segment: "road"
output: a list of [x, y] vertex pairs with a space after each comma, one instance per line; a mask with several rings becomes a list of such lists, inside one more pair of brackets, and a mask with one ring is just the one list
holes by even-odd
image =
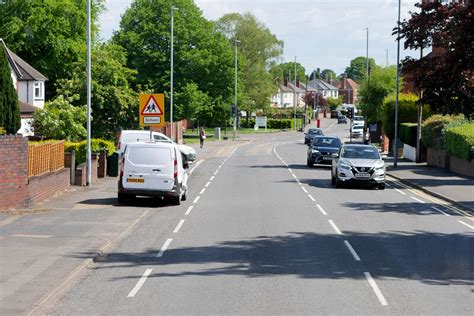
[[[140, 200], [129, 209], [148, 207], [153, 211], [136, 229], [93, 265], [47, 312], [54, 315], [101, 315], [204, 314], [451, 314], [472, 314], [474, 298], [473, 290], [474, 256], [473, 222], [392, 181], [386, 190], [355, 188], [336, 189], [332, 187], [328, 167], [307, 168], [302, 133], [289, 132], [252, 137], [251, 141], [221, 148], [216, 155], [205, 160], [192, 173], [188, 200], [180, 206], [151, 206]], [[325, 127], [326, 134], [346, 136], [348, 127], [332, 123]], [[76, 254], [85, 258], [91, 254], [85, 252]]]

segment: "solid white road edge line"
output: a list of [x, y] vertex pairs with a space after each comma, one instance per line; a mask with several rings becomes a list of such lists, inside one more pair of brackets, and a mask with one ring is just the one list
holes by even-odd
[[9, 236], [13, 237], [28, 238], [49, 238], [54, 236], [52, 235], [43, 235], [27, 234], [13, 234]]
[[308, 197], [314, 202], [315, 202], [315, 200], [313, 196], [309, 194], [308, 193]]
[[168, 248], [173, 239], [167, 239], [163, 245], [159, 252], [156, 256], [157, 257], [162, 257], [165, 252]]
[[129, 293], [127, 296], [128, 297], [135, 297], [135, 296], [140, 289], [142, 287], [146, 280], [153, 270], [154, 269], [147, 269], [142, 276], [135, 286]]
[[318, 204], [316, 205], [317, 207], [323, 215], [327, 215], [327, 214], [323, 208]]
[[399, 189], [395, 188], [395, 190], [403, 195], [405, 195], [407, 194]]
[[203, 194], [204, 193], [206, 189], [204, 187], [200, 192], [199, 194]]
[[410, 197], [410, 198], [420, 203], [426, 204], [424, 203], [427, 203], [415, 197], [411, 196]]
[[474, 226], [472, 226], [462, 221], [458, 220], [458, 222], [474, 230]]
[[194, 206], [189, 206], [189, 207], [186, 212], [185, 214], [186, 216], [189, 215]]
[[205, 186], [207, 188], [210, 184], [210, 182], [208, 181]]
[[197, 203], [200, 198], [200, 196], [198, 196], [194, 199], [193, 204]]
[[361, 261], [360, 257], [358, 255], [352, 246], [349, 242], [350, 241], [344, 240], [344, 243], [356, 261]]
[[381, 305], [385, 306], [389, 305], [388, 304], [382, 293], [374, 280], [369, 272], [364, 272], [364, 274], [367, 280], [372, 288], [378, 299], [381, 304]]
[[178, 233], [185, 221], [184, 219], [181, 219], [174, 230], [173, 233]]
[[189, 174], [192, 174], [193, 172], [204, 160], [198, 160], [200, 161], [196, 162], [196, 164], [189, 172]]
[[339, 229], [331, 219], [328, 220], [330, 224], [336, 232], [338, 234], [342, 235], [342, 233]]
[[446, 216], [451, 216], [451, 215], [434, 206], [431, 207], [431, 208]]

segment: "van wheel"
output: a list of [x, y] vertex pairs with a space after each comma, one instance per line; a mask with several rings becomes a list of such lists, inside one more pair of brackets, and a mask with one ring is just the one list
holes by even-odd
[[127, 202], [127, 196], [123, 194], [119, 193], [118, 194], [118, 202], [119, 204], [123, 204]]
[[173, 205], [180, 205], [181, 203], [181, 197], [179, 196], [175, 196], [177, 197], [172, 197], [171, 200]]
[[331, 174], [331, 184], [334, 185], [336, 184], [336, 180], [334, 176]]
[[382, 183], [378, 185], [378, 189], [383, 190], [385, 189], [385, 183]]

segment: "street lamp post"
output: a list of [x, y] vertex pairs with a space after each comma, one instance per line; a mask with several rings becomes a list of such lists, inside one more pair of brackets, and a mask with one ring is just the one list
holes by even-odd
[[234, 116], [233, 135], [233, 140], [235, 141], [236, 137], [237, 123], [238, 107], [237, 101], [238, 103], [238, 99], [237, 95], [238, 91], [237, 85], [238, 81], [238, 75], [237, 73], [238, 69], [237, 65], [238, 61], [237, 57], [237, 43], [240, 43], [240, 41], [236, 39], [235, 38], [234, 47], [234, 62], [235, 70], [234, 68], [235, 76], [234, 80], [235, 90], [234, 100], [235, 110]]
[[174, 82], [174, 11], [178, 9], [172, 6], [171, 7], [171, 36], [170, 63], [170, 115], [170, 125], [171, 129], [170, 134], [172, 139], [174, 140], [173, 125], [173, 110]]
[[297, 56], [295, 56], [294, 73], [295, 82], [294, 85], [294, 128], [296, 132], [296, 105], [297, 101], [296, 88], [296, 82], [297, 78], [296, 69], [296, 60]]
[[399, 36], [400, 28], [400, 20], [401, 4], [401, 0], [398, 0], [398, 8], [397, 31], [397, 54], [396, 77], [396, 97], [395, 108], [394, 131], [394, 146], [393, 144], [394, 158], [393, 167], [397, 167], [398, 153], [398, 144], [397, 140], [398, 136], [398, 113], [399, 91], [399, 70], [400, 48], [400, 34]]
[[87, 137], [86, 160], [86, 184], [89, 188], [92, 182], [91, 175], [91, 0], [87, 0], [87, 62], [87, 124]]

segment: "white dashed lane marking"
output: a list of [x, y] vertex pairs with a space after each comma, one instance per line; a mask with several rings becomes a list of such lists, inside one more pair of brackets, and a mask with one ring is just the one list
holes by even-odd
[[323, 208], [318, 204], [316, 205], [317, 207], [323, 215], [327, 215], [327, 214]]
[[181, 219], [174, 230], [173, 233], [178, 233], [181, 228], [183, 225], [185, 221], [184, 219]]
[[201, 196], [198, 196], [194, 199], [193, 204], [195, 204], [199, 201], [200, 197]]
[[147, 269], [142, 276], [135, 286], [129, 293], [127, 296], [128, 297], [135, 297], [135, 296], [146, 281], [146, 280], [153, 270], [154, 269]]
[[185, 214], [186, 216], [189, 215], [194, 206], [189, 206]]
[[344, 240], [344, 243], [349, 250], [353, 257], [356, 261], [361, 261], [360, 257], [358, 255], [350, 243], [346, 240]]
[[410, 197], [410, 198], [420, 203], [426, 204], [424, 203], [427, 203], [415, 197], [411, 196]]
[[336, 232], [337, 234], [342, 235], [342, 233], [339, 229], [331, 219], [328, 220], [328, 221], [333, 228]]
[[372, 288], [378, 299], [381, 305], [386, 306], [388, 305], [386, 300], [383, 295], [381, 291], [374, 280], [369, 272], [364, 272], [364, 274], [369, 284]]
[[160, 250], [156, 257], [162, 257], [165, 252], [166, 251], [173, 240], [174, 239], [167, 239]]
[[436, 207], [435, 206], [431, 206], [431, 208], [446, 216], [451, 216], [451, 215]]

